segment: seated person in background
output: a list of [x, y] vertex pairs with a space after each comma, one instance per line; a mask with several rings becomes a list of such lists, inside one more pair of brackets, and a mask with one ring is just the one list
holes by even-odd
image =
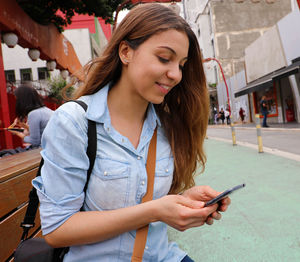
[[53, 111], [45, 106], [44, 105], [41, 98], [35, 89], [27, 85], [22, 85], [17, 88], [15, 92], [16, 102], [16, 118], [13, 123], [10, 127], [19, 127], [24, 129], [24, 132], [13, 131], [9, 131], [23, 139], [24, 144], [28, 145], [36, 146], [40, 146], [41, 142], [41, 137], [44, 130], [53, 112]]

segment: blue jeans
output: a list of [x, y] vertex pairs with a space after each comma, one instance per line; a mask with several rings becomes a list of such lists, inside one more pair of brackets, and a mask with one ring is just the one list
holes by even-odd
[[263, 122], [262, 126], [265, 127], [267, 126], [267, 118], [268, 112], [262, 112], [263, 118]]
[[192, 260], [189, 256], [185, 256], [181, 262], [194, 262], [194, 260]]

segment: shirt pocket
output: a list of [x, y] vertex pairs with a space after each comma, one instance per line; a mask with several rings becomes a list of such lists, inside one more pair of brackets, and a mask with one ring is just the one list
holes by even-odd
[[174, 161], [172, 157], [168, 157], [156, 161], [155, 173], [155, 177], [154, 192], [153, 199], [157, 199], [167, 195], [170, 190], [172, 184], [174, 168]]
[[88, 193], [90, 198], [99, 209], [104, 210], [112, 210], [121, 208], [125, 207], [128, 200], [129, 188], [129, 176], [130, 168], [129, 163], [125, 163], [110, 159], [102, 159], [97, 157], [95, 162], [95, 166], [92, 174], [90, 180], [91, 180], [88, 187]]

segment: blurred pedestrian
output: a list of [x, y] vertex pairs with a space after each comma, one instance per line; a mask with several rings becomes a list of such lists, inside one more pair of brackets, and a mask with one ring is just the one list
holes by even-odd
[[[207, 186], [195, 186], [193, 175], [197, 167], [205, 165], [205, 157], [203, 147], [209, 116], [209, 104], [200, 48], [196, 37], [187, 22], [170, 9], [160, 4], [143, 4], [132, 9], [117, 27], [101, 57], [94, 59], [89, 66], [86, 82], [79, 89], [76, 97], [89, 104], [86, 114], [77, 103], [66, 103], [57, 110], [49, 122], [43, 136], [43, 148], [44, 163], [40, 177], [34, 179], [33, 183], [39, 194], [42, 230], [47, 242], [56, 247], [70, 246], [69, 252], [65, 256], [64, 261], [130, 261], [134, 245], [137, 230], [149, 224], [147, 236], [147, 245], [144, 251], [143, 261], [193, 261], [174, 243], [168, 243], [167, 225], [181, 230], [213, 223], [213, 219], [219, 219], [221, 214], [216, 210], [225, 211], [230, 202], [229, 198], [223, 199], [220, 204], [204, 207], [204, 203], [220, 193]], [[86, 193], [84, 189], [89, 161], [85, 151], [87, 147], [86, 118], [96, 121], [97, 133], [97, 155]], [[142, 198], [148, 190], [146, 164], [150, 142], [157, 129], [156, 161], [153, 200], [142, 203]]]
[[225, 111], [226, 124], [229, 125], [230, 125], [230, 112], [228, 106]]
[[263, 122], [262, 127], [270, 127], [267, 124], [268, 107], [267, 105], [266, 96], [262, 96], [260, 103], [261, 112], [263, 116]]
[[239, 114], [242, 124], [244, 123], [245, 114], [245, 110], [241, 107], [240, 106]]
[[216, 107], [214, 105], [213, 110], [214, 124], [218, 124], [218, 112]]
[[13, 128], [19, 128], [23, 130], [23, 132], [15, 131], [9, 131], [20, 137], [23, 141], [25, 145], [30, 145], [36, 147], [41, 145], [41, 137], [44, 130], [53, 112], [53, 111], [44, 105], [41, 98], [36, 90], [32, 87], [28, 85], [21, 85], [15, 90], [16, 104], [16, 118], [10, 127]]
[[221, 118], [222, 124], [224, 124], [225, 118], [225, 113], [222, 107], [219, 113], [219, 118], [220, 120]]

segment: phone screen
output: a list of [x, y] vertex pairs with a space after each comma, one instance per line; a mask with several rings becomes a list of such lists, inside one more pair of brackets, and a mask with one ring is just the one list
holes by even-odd
[[246, 184], [244, 183], [239, 185], [238, 185], [232, 188], [227, 190], [220, 194], [216, 197], [207, 202], [206, 201], [205, 207], [208, 206], [212, 205], [218, 202], [230, 194], [237, 190], [242, 188], [246, 186]]

